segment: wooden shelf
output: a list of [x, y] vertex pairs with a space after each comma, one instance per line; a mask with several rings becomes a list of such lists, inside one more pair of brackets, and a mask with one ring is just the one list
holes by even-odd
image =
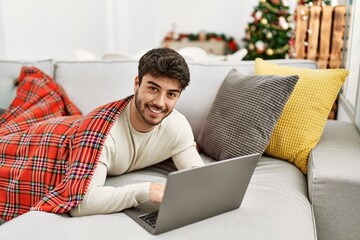
[[165, 41], [162, 43], [162, 47], [165, 47], [170, 48], [175, 50], [179, 50], [180, 48], [189, 47], [198, 47], [202, 48], [207, 52], [211, 54], [219, 55], [223, 55], [225, 54], [226, 46], [226, 42], [222, 41], [211, 40], [209, 41]]

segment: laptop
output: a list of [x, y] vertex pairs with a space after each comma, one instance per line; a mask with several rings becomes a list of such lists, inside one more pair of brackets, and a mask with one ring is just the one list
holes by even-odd
[[211, 163], [200, 167], [172, 172], [168, 176], [162, 203], [158, 204], [152, 203], [148, 201], [140, 203], [137, 207], [123, 210], [125, 213], [146, 229], [152, 234], [158, 234], [181, 227], [233, 210], [239, 208], [259, 158], [261, 154], [253, 154]]

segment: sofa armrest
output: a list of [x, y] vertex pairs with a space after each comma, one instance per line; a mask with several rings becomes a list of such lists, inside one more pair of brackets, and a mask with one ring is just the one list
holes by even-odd
[[360, 223], [360, 139], [360, 135], [352, 123], [336, 121], [328, 121], [321, 139], [318, 145], [314, 148], [309, 157], [307, 178], [308, 182], [309, 199], [313, 206], [318, 237], [320, 240], [325, 239], [329, 240], [334, 239], [357, 239], [360, 235], [360, 229], [358, 224]]

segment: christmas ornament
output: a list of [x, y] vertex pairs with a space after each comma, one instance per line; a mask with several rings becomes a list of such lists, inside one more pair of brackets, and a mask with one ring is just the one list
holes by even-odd
[[269, 56], [272, 56], [274, 53], [273, 49], [270, 48], [266, 50], [266, 54]]
[[231, 51], [232, 52], [236, 52], [238, 50], [238, 46], [236, 42], [233, 40], [228, 43], [228, 47]]
[[262, 18], [262, 11], [256, 11], [254, 17], [255, 20], [258, 21]]
[[253, 45], [252, 43], [248, 45], [248, 49], [251, 51], [253, 51], [255, 48], [254, 43]]
[[279, 5], [280, 4], [280, 0], [271, 0], [272, 3], [276, 5]]
[[258, 53], [262, 53], [264, 52], [266, 47], [264, 42], [262, 40], [258, 40], [255, 44], [256, 52]]
[[262, 18], [260, 21], [261, 24], [266, 25], [268, 22], [266, 18]]
[[282, 17], [279, 17], [279, 25], [283, 30], [287, 30], [289, 27], [289, 25], [287, 21], [284, 17], [280, 16]]
[[273, 37], [273, 36], [272, 32], [267, 32], [265, 36], [266, 36], [267, 39], [272, 39]]

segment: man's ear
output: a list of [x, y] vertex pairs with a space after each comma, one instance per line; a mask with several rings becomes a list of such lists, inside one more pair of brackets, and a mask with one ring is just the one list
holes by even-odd
[[140, 83], [138, 75], [135, 77], [134, 84], [134, 92], [136, 92], [138, 88]]

